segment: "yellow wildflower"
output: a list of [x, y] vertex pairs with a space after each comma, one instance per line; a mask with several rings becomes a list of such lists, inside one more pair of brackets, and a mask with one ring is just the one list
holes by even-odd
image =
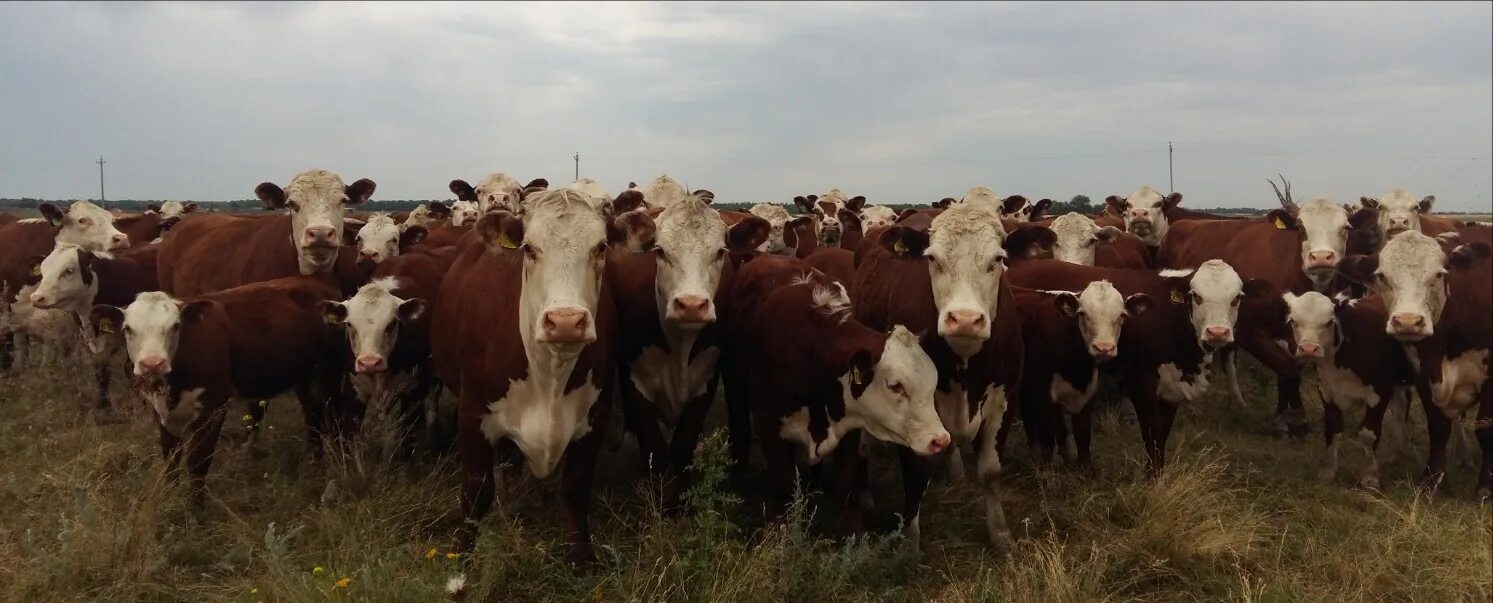
[[250, 594], [257, 594], [258, 592], [257, 586], [256, 588], [251, 588]]
[[344, 577], [334, 583], [333, 590], [340, 588], [344, 589], [348, 587], [351, 581], [350, 577]]
[[437, 549], [433, 547], [433, 548], [429, 549], [425, 554], [425, 559], [433, 559], [438, 553]]
[[449, 552], [445, 555], [447, 559], [456, 559], [460, 557], [460, 553], [453, 552]]
[[261, 407], [265, 407], [267, 406], [267, 402], [266, 400], [262, 400], [257, 404]]
[[252, 421], [252, 416], [248, 414], [247, 414], [242, 417], [243, 422], [248, 422]]
[[312, 574], [318, 576], [322, 575], [325, 571], [324, 567], [319, 566], [313, 567]]

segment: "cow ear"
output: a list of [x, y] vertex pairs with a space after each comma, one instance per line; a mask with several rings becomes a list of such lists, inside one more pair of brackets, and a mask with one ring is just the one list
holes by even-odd
[[431, 202], [427, 204], [427, 208], [429, 215], [435, 218], [443, 220], [449, 218], [451, 214], [451, 207], [439, 202]]
[[197, 211], [200, 207], [197, 202], [189, 202], [183, 206], [182, 213], [191, 213]]
[[1428, 195], [1419, 202], [1417, 206], [1417, 211], [1422, 214], [1426, 213], [1430, 213], [1435, 201], [1435, 195]]
[[1183, 197], [1181, 193], [1174, 192], [1163, 199], [1163, 210], [1168, 210], [1180, 205]]
[[404, 228], [400, 235], [399, 242], [399, 248], [401, 253], [406, 252], [413, 246], [424, 240], [428, 233], [428, 230], [422, 226], [415, 225]]
[[1025, 207], [1028, 202], [1026, 198], [1020, 195], [1013, 195], [1005, 198], [1001, 202], [1001, 213], [1004, 215], [1010, 215]]
[[181, 220], [181, 217], [177, 216], [172, 216], [161, 221], [159, 224], [160, 231], [162, 232], [162, 236]]
[[550, 185], [546, 178], [537, 178], [532, 180], [523, 187], [526, 189], [534, 188], [543, 189], [548, 189]]
[[376, 183], [370, 179], [362, 178], [347, 186], [345, 190], [349, 205], [360, 205], [368, 201], [373, 194], [376, 188]]
[[[491, 250], [496, 253], [500, 253], [504, 250], [517, 249], [520, 245], [524, 236], [524, 226], [521, 219], [506, 211], [499, 210], [485, 215], [478, 221], [475, 227], [481, 237]], [[611, 235], [611, 227], [609, 222], [608, 234]]]
[[1096, 230], [1095, 234], [1096, 238], [1105, 243], [1112, 243], [1124, 232], [1113, 226], [1106, 226]]
[[340, 302], [328, 300], [323, 300], [316, 303], [316, 310], [322, 317], [325, 323], [331, 325], [341, 325], [345, 323], [348, 315], [346, 306]]
[[202, 321], [205, 317], [207, 312], [215, 302], [208, 300], [194, 300], [179, 307], [181, 324], [195, 324]]
[[713, 203], [715, 196], [713, 192], [706, 189], [698, 189], [690, 193], [708, 205]]
[[805, 196], [795, 196], [793, 200], [794, 204], [800, 209], [802, 213], [811, 213], [815, 210], [813, 205]]
[[1162, 277], [1163, 284], [1168, 291], [1169, 301], [1174, 304], [1185, 304], [1191, 292], [1190, 280], [1191, 272], [1184, 276], [1166, 276]]
[[1267, 297], [1273, 298], [1278, 297], [1277, 288], [1267, 280], [1258, 278], [1251, 278], [1243, 281], [1242, 292], [1246, 297], [1256, 298]]
[[607, 222], [607, 234], [609, 244], [615, 246], [620, 245], [635, 253], [646, 251], [655, 245], [656, 224], [653, 218], [644, 212], [632, 211], [620, 215]]
[[104, 304], [97, 304], [90, 310], [89, 317], [96, 335], [114, 333], [121, 329], [123, 321], [123, 310], [115, 306]]
[[1267, 222], [1271, 224], [1278, 230], [1296, 230], [1298, 227], [1298, 221], [1296, 216], [1287, 210], [1278, 208], [1267, 213], [1265, 217]]
[[1446, 265], [1447, 269], [1462, 271], [1477, 267], [1490, 257], [1490, 247], [1487, 243], [1475, 242], [1458, 246], [1447, 256]]
[[926, 232], [901, 226], [894, 226], [882, 232], [879, 242], [882, 246], [902, 258], [921, 258], [929, 243], [929, 236]]
[[1052, 258], [1052, 248], [1056, 245], [1057, 238], [1054, 231], [1047, 227], [1036, 225], [1024, 224], [1013, 230], [1006, 238], [1003, 247], [1011, 259], [1027, 259]]
[[38, 206], [38, 210], [51, 226], [61, 226], [64, 221], [65, 215], [56, 205], [49, 203], [43, 203]]
[[1339, 262], [1337, 269], [1338, 273], [1350, 280], [1363, 285], [1373, 285], [1374, 275], [1378, 268], [1378, 257], [1374, 255], [1348, 255]]
[[1149, 295], [1142, 293], [1136, 293], [1125, 298], [1124, 302], [1124, 306], [1127, 313], [1132, 316], [1142, 314], [1149, 310], [1152, 305], [1152, 301]]
[[461, 201], [477, 201], [477, 196], [473, 186], [464, 180], [458, 179], [450, 181], [447, 188]]
[[1041, 219], [1054, 203], [1052, 199], [1048, 198], [1044, 198], [1033, 204], [1030, 216], [1030, 220], [1035, 221]]
[[618, 195], [612, 203], [612, 211], [619, 215], [631, 211], [637, 210], [645, 205], [645, 199], [640, 191], [630, 189]]
[[150, 203], [146, 205], [146, 213], [159, 213], [161, 210], [161, 205], [157, 203]]
[[255, 188], [255, 196], [269, 209], [280, 209], [285, 207], [287, 199], [284, 190], [279, 186], [270, 182], [263, 182]]
[[799, 239], [802, 238], [806, 241], [810, 241], [814, 240], [813, 231], [814, 218], [807, 216], [800, 216], [785, 223], [784, 232], [784, 242], [787, 247], [791, 248], [795, 248], [799, 247]]
[[79, 248], [76, 255], [79, 268], [79, 275], [85, 285], [91, 285], [94, 277], [97, 271], [98, 261], [97, 256], [90, 252]]
[[1070, 318], [1075, 316], [1079, 313], [1080, 305], [1078, 298], [1073, 293], [1064, 291], [1056, 294], [1054, 298], [1054, 303], [1064, 317]]
[[42, 255], [30, 255], [25, 259], [25, 263], [27, 275], [23, 284], [34, 285], [38, 284], [41, 278], [41, 272], [40, 265], [46, 257]]
[[895, 219], [894, 222], [900, 222], [918, 213], [918, 209], [914, 208], [907, 208], [900, 212]]
[[842, 208], [837, 211], [837, 216], [846, 232], [862, 232], [862, 221], [859, 214], [847, 208]]
[[947, 209], [951, 205], [957, 201], [950, 197], [946, 197], [930, 204], [934, 209]]
[[1360, 196], [1360, 206], [1376, 210], [1380, 208], [1379, 202], [1375, 199], [1364, 196]]
[[853, 212], [860, 212], [864, 207], [867, 201], [866, 197], [858, 195], [858, 196], [853, 197], [845, 202], [845, 207]]
[[395, 315], [400, 322], [407, 323], [415, 321], [422, 317], [427, 309], [428, 305], [427, 301], [422, 298], [412, 298], [401, 302]]
[[750, 252], [765, 243], [770, 233], [771, 227], [767, 221], [757, 216], [749, 216], [729, 228], [726, 236], [728, 250], [735, 252]]
[[1111, 195], [1105, 198], [1105, 207], [1106, 211], [1114, 215], [1123, 217], [1124, 214], [1128, 207], [1128, 201], [1116, 195]]
[[855, 351], [851, 356], [848, 363], [847, 379], [853, 397], [859, 398], [874, 379], [874, 373], [875, 365], [870, 351], [863, 348]]

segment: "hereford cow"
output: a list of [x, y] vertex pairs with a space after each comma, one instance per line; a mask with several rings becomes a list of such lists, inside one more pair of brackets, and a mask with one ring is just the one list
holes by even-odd
[[[836, 188], [824, 196], [817, 196], [812, 202], [806, 197], [795, 197], [794, 202], [804, 213], [813, 218], [815, 228], [817, 244], [826, 247], [841, 247], [848, 237], [857, 237], [860, 232], [860, 220], [858, 212], [865, 200], [863, 196], [846, 201]], [[798, 257], [807, 257], [801, 251]], [[838, 197], [830, 196], [837, 193]]]
[[1124, 296], [1108, 281], [1100, 280], [1091, 283], [1078, 293], [1014, 288], [1014, 299], [1020, 310], [1025, 351], [1020, 391], [1021, 407], [1029, 441], [1038, 443], [1043, 461], [1049, 458], [1054, 447], [1059, 447], [1066, 462], [1075, 460], [1068, 452], [1066, 423], [1071, 422], [1079, 466], [1091, 466], [1090, 440], [1092, 407], [1088, 404], [1098, 390], [1099, 364], [1117, 358], [1121, 332], [1128, 318], [1142, 314], [1152, 305], [1151, 299], [1145, 292]]
[[288, 210], [286, 214], [259, 218], [245, 218], [213, 214], [198, 215], [182, 221], [163, 242], [158, 263], [160, 288], [175, 296], [185, 298], [292, 275], [331, 274], [345, 292], [354, 291], [363, 279], [356, 269], [354, 253], [341, 254], [345, 207], [365, 203], [374, 192], [375, 182], [364, 178], [345, 186], [339, 176], [324, 170], [311, 170], [297, 175], [285, 189], [265, 181], [254, 190], [266, 205]]
[[123, 333], [135, 389], [145, 398], [159, 423], [162, 454], [173, 469], [181, 459], [185, 444], [185, 464], [191, 478], [191, 505], [200, 509], [205, 503], [205, 481], [231, 397], [253, 403], [294, 389], [302, 405], [310, 448], [320, 457], [323, 435], [332, 431], [331, 418], [342, 415], [335, 407], [342, 371], [335, 365], [339, 358], [331, 344], [336, 339], [314, 311], [317, 302], [338, 299], [341, 293], [316, 279], [297, 276], [245, 285], [183, 302], [160, 292], [145, 292], [125, 307], [99, 304], [90, 312], [93, 329], [100, 335]]
[[1143, 186], [1128, 197], [1122, 198], [1113, 194], [1106, 198], [1106, 212], [1121, 217], [1127, 231], [1137, 236], [1149, 246], [1154, 247], [1160, 245], [1172, 224], [1186, 220], [1228, 220], [1233, 218], [1189, 210], [1181, 207], [1182, 195], [1175, 192], [1165, 196], [1148, 186]]
[[368, 219], [358, 231], [353, 243], [357, 247], [359, 264], [370, 266], [374, 266], [408, 251], [411, 246], [417, 244], [427, 236], [428, 232], [424, 227], [396, 223], [393, 218], [385, 214], [375, 214]]
[[549, 477], [563, 460], [566, 466], [562, 483], [573, 562], [594, 560], [587, 516], [595, 464], [611, 402], [614, 330], [610, 278], [607, 274], [608, 243], [619, 243], [626, 235], [580, 193], [563, 189], [534, 194], [523, 217], [501, 211], [486, 215], [477, 223], [475, 235], [462, 238], [457, 257], [441, 286], [432, 319], [432, 347], [441, 381], [458, 393], [458, 445], [462, 461], [462, 510], [468, 521], [460, 536], [460, 545], [468, 551], [475, 541], [477, 523], [491, 507], [494, 494], [495, 445], [505, 439], [514, 443], [535, 477]]
[[147, 204], [145, 213], [158, 213], [165, 219], [169, 219], [174, 218], [179, 219], [190, 213], [197, 211], [200, 207], [197, 202], [182, 203], [179, 201], [169, 200], [159, 204], [153, 203]]
[[475, 188], [464, 180], [452, 180], [448, 186], [449, 190], [456, 195], [458, 200], [476, 203], [480, 214], [501, 210], [516, 214], [522, 212], [523, 187], [514, 179], [502, 173], [497, 172], [487, 175]]
[[[400, 223], [408, 227], [420, 226], [429, 230], [447, 222], [451, 213], [450, 207], [438, 202], [421, 203], [405, 217]], [[397, 214], [395, 221], [399, 221]]]
[[[1320, 394], [1323, 401], [1326, 450], [1319, 476], [1329, 483], [1336, 478], [1344, 412], [1362, 409], [1364, 414], [1356, 441], [1367, 449], [1369, 461], [1360, 474], [1359, 485], [1378, 490], [1380, 483], [1379, 459], [1394, 450], [1381, 444], [1386, 410], [1408, 403], [1408, 391], [1413, 379], [1409, 365], [1399, 343], [1385, 332], [1386, 312], [1380, 297], [1353, 300], [1343, 297], [1331, 298], [1314, 291], [1299, 295], [1285, 293], [1283, 299], [1293, 336], [1287, 343], [1296, 358], [1316, 364]], [[1391, 421], [1404, 415], [1402, 407], [1389, 415]]]
[[1418, 201], [1405, 190], [1396, 188], [1379, 199], [1360, 197], [1360, 206], [1377, 211], [1378, 216], [1377, 227], [1382, 241], [1386, 241], [1403, 232], [1412, 231], [1421, 232], [1430, 236], [1435, 236], [1456, 228], [1450, 221], [1427, 220], [1435, 200], [1435, 196], [1426, 196]]
[[[619, 347], [617, 357], [624, 414], [629, 431], [635, 435], [653, 473], [669, 477], [665, 503], [672, 508], [688, 485], [687, 471], [717, 389], [717, 362], [720, 356], [717, 307], [721, 292], [729, 285], [735, 264], [751, 256], [766, 239], [770, 228], [765, 220], [751, 215], [728, 228], [718, 213], [698, 197], [688, 197], [663, 210], [656, 218], [654, 246], [643, 253], [615, 257]], [[668, 437], [664, 428], [673, 429]]]
[[[918, 221], [910, 218], [864, 242], [857, 253], [855, 284], [855, 318], [883, 333], [899, 323], [924, 334], [922, 344], [937, 368], [938, 382], [935, 397], [938, 414], [955, 440], [949, 464], [956, 478], [964, 475], [958, 445], [975, 442], [978, 476], [985, 495], [986, 527], [990, 540], [999, 546], [1010, 545], [1011, 538], [999, 497], [998, 478], [1002, 466], [997, 447], [1006, 427], [1007, 395], [1017, 390], [1021, 369], [1020, 324], [1005, 278], [1006, 258], [1002, 245], [1004, 237], [997, 205], [967, 199], [932, 218], [925, 230], [914, 226]], [[912, 547], [918, 544], [920, 502], [928, 481], [929, 463], [906, 448], [900, 450], [906, 488], [905, 529]]]
[[895, 224], [898, 216], [896, 212], [889, 207], [880, 205], [873, 205], [865, 208], [860, 212], [861, 222], [861, 226], [864, 232], [868, 232], [873, 229], [882, 228], [888, 228]]
[[1010, 220], [1017, 223], [1024, 223], [1035, 222], [1043, 219], [1046, 211], [1054, 204], [1053, 200], [1044, 198], [1034, 203], [1029, 202], [1023, 195], [1012, 195], [1001, 200], [1001, 216], [1003, 220]]
[[1378, 256], [1355, 256], [1340, 266], [1344, 273], [1371, 286], [1388, 309], [1385, 331], [1404, 344], [1416, 377], [1416, 388], [1425, 408], [1431, 449], [1422, 484], [1435, 489], [1445, 474], [1446, 445], [1452, 422], [1475, 410], [1477, 438], [1484, 458], [1477, 479], [1476, 498], [1483, 503], [1493, 499], [1493, 386], [1489, 382], [1489, 353], [1493, 346], [1493, 318], [1488, 311], [1493, 305], [1493, 275], [1480, 267], [1490, 254], [1490, 245], [1481, 241], [1463, 244], [1446, 253], [1438, 239], [1406, 230], [1388, 241]]
[[603, 186], [595, 180], [590, 178], [582, 178], [568, 186], [568, 188], [589, 196], [598, 210], [603, 206], [609, 203], [612, 199]]
[[786, 243], [784, 237], [788, 227], [788, 223], [794, 219], [783, 206], [776, 204], [760, 203], [754, 205], [750, 208], [749, 213], [766, 221], [770, 227], [767, 239], [758, 250], [765, 253], [792, 255], [792, 251]]

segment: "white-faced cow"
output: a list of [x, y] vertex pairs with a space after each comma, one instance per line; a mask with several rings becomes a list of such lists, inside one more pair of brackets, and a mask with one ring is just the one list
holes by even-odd
[[758, 250], [770, 254], [791, 254], [792, 250], [785, 240], [785, 233], [789, 222], [793, 219], [785, 207], [779, 204], [759, 203], [750, 208], [749, 213], [766, 221], [770, 227], [767, 239]]
[[880, 205], [874, 205], [865, 208], [861, 211], [862, 225], [863, 232], [869, 232], [874, 229], [881, 229], [888, 228], [896, 222], [898, 216], [896, 212], [889, 207]]
[[359, 264], [376, 265], [397, 256], [422, 240], [427, 234], [426, 228], [396, 223], [393, 218], [385, 214], [375, 214], [369, 218], [359, 230], [355, 238]]

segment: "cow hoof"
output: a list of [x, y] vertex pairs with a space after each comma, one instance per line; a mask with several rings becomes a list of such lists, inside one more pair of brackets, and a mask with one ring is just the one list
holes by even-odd
[[573, 544], [566, 556], [566, 560], [568, 564], [575, 568], [583, 570], [589, 570], [598, 566], [598, 562], [593, 549], [589, 543], [582, 544]]
[[1283, 439], [1289, 437], [1290, 433], [1290, 428], [1284, 416], [1277, 415], [1272, 424], [1272, 434], [1277, 438]]
[[1378, 477], [1374, 476], [1366, 476], [1361, 479], [1359, 484], [1361, 488], [1375, 492], [1380, 492], [1380, 481]]

